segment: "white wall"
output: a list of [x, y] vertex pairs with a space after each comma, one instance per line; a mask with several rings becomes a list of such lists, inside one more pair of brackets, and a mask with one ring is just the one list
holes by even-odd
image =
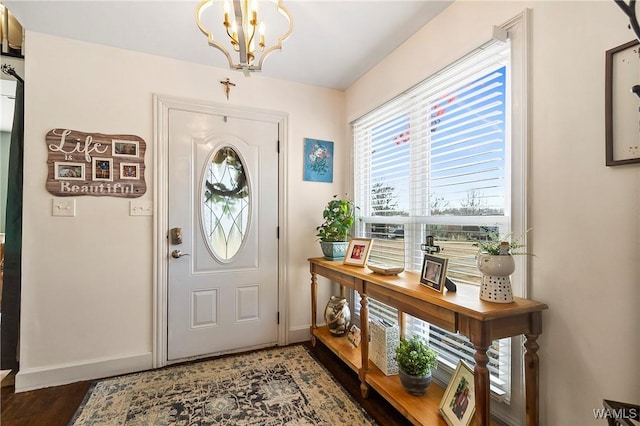
[[[288, 180], [287, 281], [290, 302], [289, 329], [293, 335], [309, 326], [307, 257], [321, 254], [313, 236], [326, 200], [346, 187], [348, 144], [344, 124], [390, 98], [488, 40], [492, 25], [499, 25], [531, 6], [532, 10], [530, 188], [530, 247], [536, 255], [531, 261], [531, 297], [550, 305], [543, 315], [543, 335], [539, 338], [541, 365], [541, 425], [603, 424], [593, 418], [592, 409], [600, 407], [603, 398], [634, 402], [640, 401], [640, 312], [640, 166], [604, 167], [604, 51], [632, 39], [623, 13], [611, 2], [486, 2], [466, 0], [453, 5], [344, 94], [316, 88], [255, 77], [246, 79], [237, 73], [27, 32], [26, 91], [26, 157], [21, 374], [45, 377], [52, 371], [84, 371], [78, 366], [105, 363], [116, 374], [110, 359], [133, 359], [129, 370], [146, 363], [151, 346], [151, 218], [128, 217], [128, 202], [122, 199], [78, 197], [78, 218], [51, 218], [51, 196], [45, 191], [46, 169], [45, 132], [57, 126], [92, 132], [137, 134], [152, 144], [151, 93], [160, 93], [227, 103], [219, 80], [229, 77], [238, 84], [232, 91], [229, 103], [289, 112]], [[302, 182], [302, 141], [305, 136], [336, 141], [336, 178], [333, 185]], [[148, 176], [152, 175], [150, 145], [146, 160]], [[85, 375], [96, 373], [89, 367]]]
[[[27, 31], [28, 52], [25, 65], [26, 92], [22, 312], [20, 359], [21, 369], [16, 379], [17, 390], [24, 390], [151, 367], [152, 329], [152, 217], [129, 217], [129, 200], [115, 197], [76, 197], [77, 217], [51, 217], [52, 195], [45, 190], [47, 150], [44, 135], [53, 128], [65, 128], [89, 132], [138, 135], [147, 142], [146, 164], [147, 192], [141, 199], [151, 201], [153, 190], [153, 135], [152, 94], [156, 93], [233, 105], [287, 112], [289, 116], [288, 144], [284, 147], [288, 161], [286, 188], [288, 192], [286, 258], [286, 281], [289, 297], [288, 331], [291, 340], [307, 339], [310, 321], [308, 257], [322, 255], [315, 237], [315, 226], [321, 222], [321, 210], [332, 195], [343, 191], [348, 159], [348, 142], [344, 124], [344, 93], [325, 89], [263, 78], [257, 74], [247, 79], [240, 73], [35, 33]], [[334, 184], [302, 182], [303, 137], [335, 141], [336, 169]], [[236, 83], [227, 102], [221, 81], [227, 77]], [[328, 286], [321, 296], [328, 298]]]
[[[501, 25], [528, 7], [532, 8], [531, 50], [531, 122], [529, 196], [530, 249], [536, 256], [531, 259], [530, 297], [548, 304], [550, 309], [543, 313], [543, 335], [539, 338], [541, 366], [540, 384], [541, 424], [560, 426], [602, 424], [603, 420], [594, 420], [593, 409], [602, 407], [602, 398], [638, 403], [640, 399], [640, 237], [640, 165], [604, 167], [604, 89], [605, 51], [633, 39], [623, 12], [611, 1], [569, 2], [491, 2], [466, 0], [455, 3], [347, 91], [346, 117], [352, 120], [419, 81], [488, 40], [493, 25]], [[403, 64], [411, 63], [411, 67], [397, 67]]]

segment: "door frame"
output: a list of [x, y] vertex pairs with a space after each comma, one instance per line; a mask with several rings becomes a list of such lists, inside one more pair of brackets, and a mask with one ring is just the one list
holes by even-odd
[[167, 353], [168, 305], [168, 265], [169, 261], [168, 222], [168, 163], [169, 111], [174, 110], [209, 114], [274, 123], [278, 125], [279, 150], [278, 169], [278, 225], [279, 229], [278, 258], [278, 304], [279, 318], [277, 343], [285, 346], [288, 342], [287, 330], [288, 317], [287, 313], [285, 271], [285, 261], [286, 222], [286, 177], [284, 172], [287, 168], [286, 152], [288, 128], [288, 114], [283, 112], [243, 107], [239, 107], [199, 100], [153, 94], [154, 135], [153, 164], [154, 173], [153, 196], [153, 310], [152, 357], [154, 369], [170, 364]]

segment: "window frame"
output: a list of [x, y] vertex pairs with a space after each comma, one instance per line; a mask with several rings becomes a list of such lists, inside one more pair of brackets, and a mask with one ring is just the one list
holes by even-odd
[[[522, 242], [527, 243], [528, 156], [529, 146], [529, 79], [528, 72], [530, 59], [529, 52], [530, 10], [528, 8], [499, 27], [508, 32], [511, 45], [510, 58], [510, 93], [507, 97], [509, 103], [507, 107], [510, 113], [509, 127], [504, 130], [510, 134], [511, 143], [506, 146], [505, 156], [509, 158], [504, 174], [509, 177], [511, 190], [506, 192], [505, 206], [510, 209], [504, 213], [510, 223], [510, 232], [517, 236], [522, 235]], [[522, 361], [524, 336], [511, 337], [511, 395], [509, 404], [492, 404], [492, 414], [512, 425], [524, 424], [524, 389]], [[512, 276], [514, 295], [525, 298], [529, 296], [528, 273], [529, 256], [515, 256], [516, 271]], [[373, 219], [379, 222], [390, 223], [412, 227], [418, 224], [406, 218], [375, 216], [365, 219]], [[445, 365], [434, 373], [435, 380], [446, 385], [455, 367]], [[422, 242], [411, 237], [414, 233], [405, 231], [404, 243], [406, 252], [410, 252]], [[355, 195], [355, 186], [358, 181], [352, 156], [352, 187]], [[496, 225], [496, 217], [484, 216], [488, 225]], [[362, 235], [364, 223], [358, 222], [355, 235]], [[444, 216], [437, 219], [444, 223], [452, 220]], [[430, 217], [429, 222], [434, 224], [434, 217]], [[479, 219], [475, 216], [470, 218]], [[357, 298], [353, 297], [352, 302]]]

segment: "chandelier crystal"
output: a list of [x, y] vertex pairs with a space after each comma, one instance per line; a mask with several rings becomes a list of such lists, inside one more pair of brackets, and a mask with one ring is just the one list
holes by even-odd
[[[222, 2], [214, 0], [203, 0], [196, 9], [196, 22], [201, 31], [207, 36], [209, 45], [223, 52], [227, 58], [231, 69], [241, 70], [248, 76], [250, 72], [261, 71], [263, 62], [269, 54], [276, 50], [280, 50], [283, 42], [292, 34], [293, 22], [288, 11], [282, 4], [282, 0], [263, 1], [259, 7], [259, 0], [226, 0]], [[283, 34], [277, 38], [273, 45], [267, 47], [265, 40], [272, 40], [265, 35], [267, 29], [273, 31], [274, 28], [284, 30]], [[230, 50], [238, 54], [238, 61], [234, 62]], [[283, 16], [286, 22], [274, 22], [280, 18], [278, 14]], [[271, 20], [266, 24], [263, 19], [266, 17]]]

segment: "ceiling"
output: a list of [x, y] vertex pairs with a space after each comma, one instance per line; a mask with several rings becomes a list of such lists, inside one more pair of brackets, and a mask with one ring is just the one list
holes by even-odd
[[[344, 90], [451, 4], [453, 0], [390, 0], [386, 1], [282, 0], [291, 14], [294, 24], [292, 36], [283, 43], [282, 50], [273, 53], [264, 61], [262, 75], [269, 77], [340, 90]], [[224, 55], [207, 44], [207, 40], [195, 23], [195, 9], [199, 2], [192, 0], [167, 1], [163, 0], [106, 1], [84, 0], [65, 1], [51, 0], [3, 0], [5, 4], [27, 31], [32, 31], [157, 55], [218, 67], [227, 68], [228, 64]], [[28, 59], [28, 44], [25, 54]]]

